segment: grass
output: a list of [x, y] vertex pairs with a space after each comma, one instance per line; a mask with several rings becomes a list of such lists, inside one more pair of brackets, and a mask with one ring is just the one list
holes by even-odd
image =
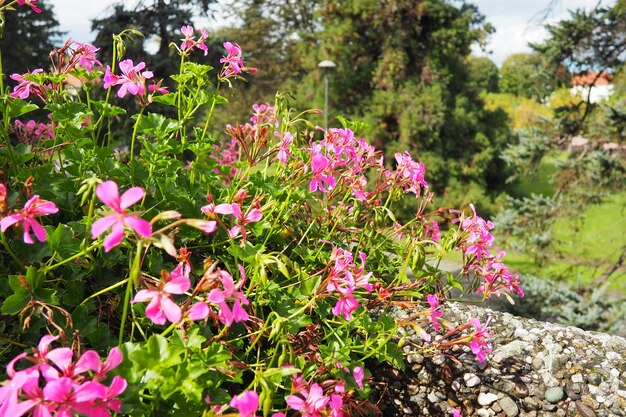
[[[531, 274], [543, 277], [562, 279], [574, 284], [591, 285], [617, 261], [626, 246], [626, 193], [622, 192], [607, 197], [602, 203], [588, 207], [583, 214], [583, 220], [564, 218], [557, 221], [553, 232], [559, 257], [542, 266], [537, 265], [531, 256], [511, 250], [507, 255], [507, 263], [511, 268], [516, 268], [523, 274]], [[535, 179], [527, 178], [518, 183], [514, 195], [521, 196], [534, 194], [552, 195], [552, 189], [549, 183], [550, 176], [556, 171], [555, 159], [546, 159], [539, 168]], [[626, 294], [626, 272], [623, 268], [611, 275], [609, 289]]]

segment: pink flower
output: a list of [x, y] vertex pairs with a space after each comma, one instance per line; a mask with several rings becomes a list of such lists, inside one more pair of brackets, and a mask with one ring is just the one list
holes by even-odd
[[288, 157], [292, 155], [290, 150], [291, 144], [293, 141], [293, 135], [289, 132], [285, 132], [282, 136], [279, 132], [275, 131], [274, 135], [281, 139], [279, 150], [277, 154], [277, 158], [281, 163], [286, 164]]
[[320, 416], [319, 411], [323, 410], [326, 405], [330, 400], [330, 398], [323, 395], [323, 389], [316, 383], [311, 386], [309, 390], [304, 389], [299, 393], [302, 397], [295, 395], [288, 396], [286, 400], [289, 407], [295, 410], [300, 411], [303, 417], [316, 417]]
[[457, 409], [455, 408], [451, 408], [451, 409], [453, 416], [454, 417], [462, 417], [462, 416], [461, 412]]
[[242, 50], [238, 44], [229, 42], [225, 42], [223, 45], [227, 52], [227, 56], [221, 58], [220, 63], [224, 64], [224, 74], [225, 76], [241, 74], [242, 72], [242, 68], [245, 67], [242, 56]]
[[258, 409], [259, 405], [259, 397], [257, 393], [253, 391], [245, 391], [237, 396], [235, 396], [231, 399], [230, 404], [231, 407], [238, 409], [240, 417], [253, 417]]
[[341, 396], [336, 394], [332, 394], [330, 398], [330, 410], [329, 417], [349, 417], [343, 410], [343, 400]]
[[116, 85], [121, 85], [117, 93], [118, 97], [123, 98], [127, 92], [135, 96], [139, 95], [142, 96], [145, 94], [145, 80], [153, 77], [153, 73], [150, 71], [141, 72], [146, 66], [144, 62], [140, 62], [136, 66], [131, 59], [126, 59], [119, 63], [120, 70], [122, 71], [122, 76], [117, 76], [112, 73], [110, 67], [107, 65], [105, 73], [103, 88], [107, 89]]
[[18, 5], [25, 5], [30, 6], [33, 11], [37, 13], [41, 13], [42, 11], [36, 5], [38, 0], [17, 0]]
[[74, 52], [75, 57], [79, 58], [78, 66], [90, 71], [92, 70], [94, 65], [102, 66], [102, 63], [96, 59], [95, 53], [100, 50], [91, 44], [79, 42], [75, 42], [76, 48]]
[[334, 315], [343, 315], [344, 319], [348, 321], [351, 320], [351, 312], [358, 308], [359, 304], [355, 297], [351, 296], [341, 295], [335, 306], [331, 310]]
[[181, 39], [182, 43], [181, 42], [180, 48], [183, 52], [187, 52], [192, 50], [195, 47], [203, 51], [205, 56], [206, 56], [208, 52], [208, 48], [204, 42], [208, 38], [208, 34], [205, 30], [201, 30], [201, 37], [197, 42], [195, 39], [193, 26], [189, 25], [181, 26], [181, 31], [185, 38]]
[[421, 188], [428, 188], [428, 183], [424, 180], [425, 170], [423, 163], [418, 163], [413, 160], [408, 151], [402, 154], [396, 152], [395, 157], [397, 164], [396, 170], [391, 175], [395, 183], [399, 186], [403, 188], [405, 192], [411, 192], [415, 194], [419, 194]]
[[58, 209], [54, 203], [46, 200], [40, 199], [38, 195], [33, 195], [25, 204], [23, 210], [16, 210], [16, 213], [8, 216], [0, 220], [0, 231], [5, 232], [7, 228], [22, 221], [24, 229], [23, 239], [25, 243], [30, 244], [34, 243], [30, 233], [31, 228], [39, 242], [44, 242], [47, 237], [47, 233], [41, 224], [36, 220], [35, 216], [39, 216], [57, 213]]
[[39, 94], [43, 91], [43, 87], [39, 84], [33, 81], [29, 81], [24, 78], [24, 76], [35, 74], [43, 73], [43, 69], [36, 69], [31, 72], [22, 75], [18, 74], [14, 74], [10, 75], [10, 78], [19, 83], [14, 89], [10, 96], [10, 97], [24, 99], [28, 98], [31, 93], [35, 94]]
[[[242, 306], [250, 304], [241, 290], [245, 282], [245, 271], [240, 265], [239, 268], [242, 278], [239, 283], [235, 285], [233, 278], [228, 272], [221, 269], [217, 271], [217, 278], [223, 289], [217, 288], [212, 288], [207, 297], [207, 302], [217, 305], [219, 309], [218, 315], [220, 322], [227, 326], [231, 326], [233, 322], [241, 322], [247, 320], [249, 316]], [[233, 305], [232, 310], [225, 301], [233, 301]]]
[[243, 239], [242, 243], [246, 241], [247, 236], [245, 228], [245, 225], [254, 222], [256, 222], [262, 219], [262, 212], [258, 207], [258, 203], [254, 203], [244, 214], [241, 209], [241, 207], [238, 203], [226, 204], [220, 204], [216, 206], [211, 203], [208, 205], [201, 208], [201, 211], [206, 214], [215, 214], [215, 213], [227, 215], [231, 215], [238, 221], [228, 232], [229, 237], [233, 239], [241, 234]]
[[473, 333], [472, 338], [470, 345], [472, 352], [476, 355], [478, 360], [482, 363], [486, 360], [486, 355], [485, 350], [489, 353], [491, 353], [492, 349], [485, 340], [485, 338], [489, 338], [493, 335], [489, 333], [486, 330], [492, 317], [489, 317], [487, 321], [483, 327], [477, 318], [471, 318], [470, 323], [475, 327], [476, 331]]
[[161, 325], [165, 324], [166, 320], [177, 324], [181, 319], [182, 315], [181, 308], [171, 299], [171, 295], [176, 294], [182, 294], [189, 290], [191, 285], [189, 277], [190, 269], [188, 264], [181, 262], [170, 274], [162, 270], [162, 276], [156, 290], [149, 290], [145, 289], [138, 291], [133, 300], [133, 303], [150, 301], [145, 311], [147, 317], [156, 324]]
[[121, 243], [124, 233], [124, 226], [127, 226], [140, 236], [149, 237], [152, 233], [152, 228], [149, 222], [138, 217], [126, 213], [126, 209], [140, 200], [144, 197], [144, 190], [139, 187], [133, 187], [129, 189], [120, 196], [117, 184], [113, 181], [107, 181], [96, 188], [96, 194], [101, 201], [114, 211], [114, 213], [103, 218], [95, 221], [92, 226], [92, 238], [95, 239], [109, 229], [113, 230], [104, 240], [105, 253], [109, 251], [114, 247]]
[[353, 377], [354, 377], [358, 387], [363, 390], [363, 380], [365, 375], [364, 372], [363, 368], [362, 368], [358, 366], [353, 369]]
[[242, 50], [238, 44], [229, 42], [225, 42], [223, 45], [227, 52], [227, 55], [221, 58], [220, 61], [223, 65], [221, 76], [225, 78], [233, 75], [237, 75], [246, 72], [257, 72], [257, 68], [250, 68], [246, 67], [244, 61], [243, 63]]
[[440, 304], [439, 300], [436, 295], [427, 294], [427, 300], [430, 306], [429, 311], [429, 319], [433, 324], [434, 330], [437, 331], [439, 330], [439, 317], [441, 317], [443, 313], [440, 311], [438, 311]]
[[473, 204], [469, 204], [473, 213], [473, 217], [466, 217], [463, 215], [458, 219], [452, 221], [459, 221], [462, 230], [468, 232], [468, 236], [466, 241], [463, 245], [465, 255], [475, 255], [477, 260], [480, 261], [485, 255], [488, 256], [490, 255], [489, 247], [493, 245], [494, 239], [493, 235], [489, 231], [494, 228], [494, 224], [490, 221], [486, 221], [476, 214], [475, 208]]

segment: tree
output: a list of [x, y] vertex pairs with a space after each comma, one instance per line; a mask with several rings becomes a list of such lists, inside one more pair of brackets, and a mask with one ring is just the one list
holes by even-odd
[[499, 88], [501, 92], [528, 98], [533, 98], [541, 102], [545, 101], [549, 96], [557, 87], [570, 81], [569, 73], [561, 65], [546, 65], [542, 57], [539, 53], [517, 53], [509, 56], [503, 63], [500, 72]]
[[507, 142], [509, 133], [502, 113], [485, 110], [477, 88], [472, 85], [466, 60], [474, 43], [481, 42], [492, 30], [475, 6], [466, 3], [437, 0], [397, 0], [385, 2], [362, 0], [351, 2], [349, 7], [341, 3], [326, 3], [318, 7], [315, 15], [318, 23], [315, 32], [301, 32], [299, 48], [305, 75], [295, 94], [301, 105], [321, 104], [323, 99], [322, 74], [316, 67], [319, 60], [330, 59], [338, 64], [331, 78], [331, 117], [339, 113], [366, 121], [371, 129], [370, 136], [378, 139], [374, 146], [385, 149], [388, 155], [407, 149], [431, 167], [429, 174], [434, 190], [445, 191], [453, 179], [461, 184], [476, 184], [483, 190], [494, 190], [502, 180], [498, 151]]
[[29, 7], [23, 6], [17, 7], [15, 11], [9, 13], [5, 18], [4, 34], [0, 39], [0, 50], [2, 54], [3, 75], [7, 78], [10, 74], [17, 73], [21, 74], [39, 68], [46, 68], [51, 64], [48, 55], [51, 50], [61, 42], [61, 37], [64, 33], [58, 30], [59, 23], [54, 16], [52, 1], [42, 0], [37, 3], [42, 13], [36, 13]]
[[486, 57], [482, 57], [471, 55], [467, 57], [466, 62], [468, 66], [468, 77], [472, 87], [479, 91], [484, 91], [490, 93], [494, 93], [498, 92], [499, 72], [497, 65], [493, 61]]
[[[571, 12], [570, 18], [551, 25], [546, 25], [549, 35], [544, 42], [530, 45], [536, 51], [541, 54], [545, 67], [562, 65], [574, 73], [585, 74], [592, 72], [597, 73], [596, 81], [603, 72], [613, 74], [620, 71], [626, 59], [626, 0], [619, 0], [611, 7], [606, 7], [600, 3], [588, 12], [581, 8]], [[588, 99], [575, 107], [562, 109], [562, 120], [567, 121], [563, 125], [566, 129], [565, 133], [573, 135], [586, 128], [585, 121], [593, 112], [596, 107], [591, 101], [588, 94]], [[579, 112], [581, 116], [572, 118], [572, 114]]]

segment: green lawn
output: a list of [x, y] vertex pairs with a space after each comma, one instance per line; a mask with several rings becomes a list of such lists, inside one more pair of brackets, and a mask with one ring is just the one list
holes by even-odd
[[[562, 255], [560, 259], [555, 259], [540, 268], [530, 256], [510, 250], [507, 255], [507, 264], [525, 274], [532, 274], [542, 277], [557, 277], [573, 283], [591, 284], [605, 272], [607, 268], [618, 260], [626, 245], [626, 193], [622, 192], [608, 197], [601, 204], [588, 207], [584, 214], [584, 220], [560, 219], [555, 226], [554, 236], [557, 240], [557, 248]], [[517, 184], [515, 194], [519, 196], [530, 195], [530, 193], [553, 194], [548, 180], [555, 169], [555, 159], [548, 159], [539, 166], [537, 177], [524, 179]], [[626, 272], [623, 268], [611, 276], [611, 288], [626, 293]]]

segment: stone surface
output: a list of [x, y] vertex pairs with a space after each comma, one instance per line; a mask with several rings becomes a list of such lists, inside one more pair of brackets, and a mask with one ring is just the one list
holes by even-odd
[[[451, 302], [446, 307], [443, 318], [454, 326], [468, 322], [470, 317], [477, 317], [482, 324], [491, 316], [488, 331], [494, 335], [489, 341], [494, 350], [485, 363], [479, 363], [468, 346], [455, 346], [443, 355], [429, 356], [420, 347], [424, 343], [410, 326], [404, 329], [407, 342], [403, 349], [408, 357], [404, 372], [400, 375], [390, 367], [373, 361], [367, 365], [374, 378], [373, 386], [383, 395], [377, 402], [384, 417], [411, 416], [450, 417], [453, 406], [459, 409], [464, 417], [626, 417], [626, 339], [618, 337], [519, 317], [478, 307]], [[393, 307], [392, 316], [407, 317], [412, 312]]]

